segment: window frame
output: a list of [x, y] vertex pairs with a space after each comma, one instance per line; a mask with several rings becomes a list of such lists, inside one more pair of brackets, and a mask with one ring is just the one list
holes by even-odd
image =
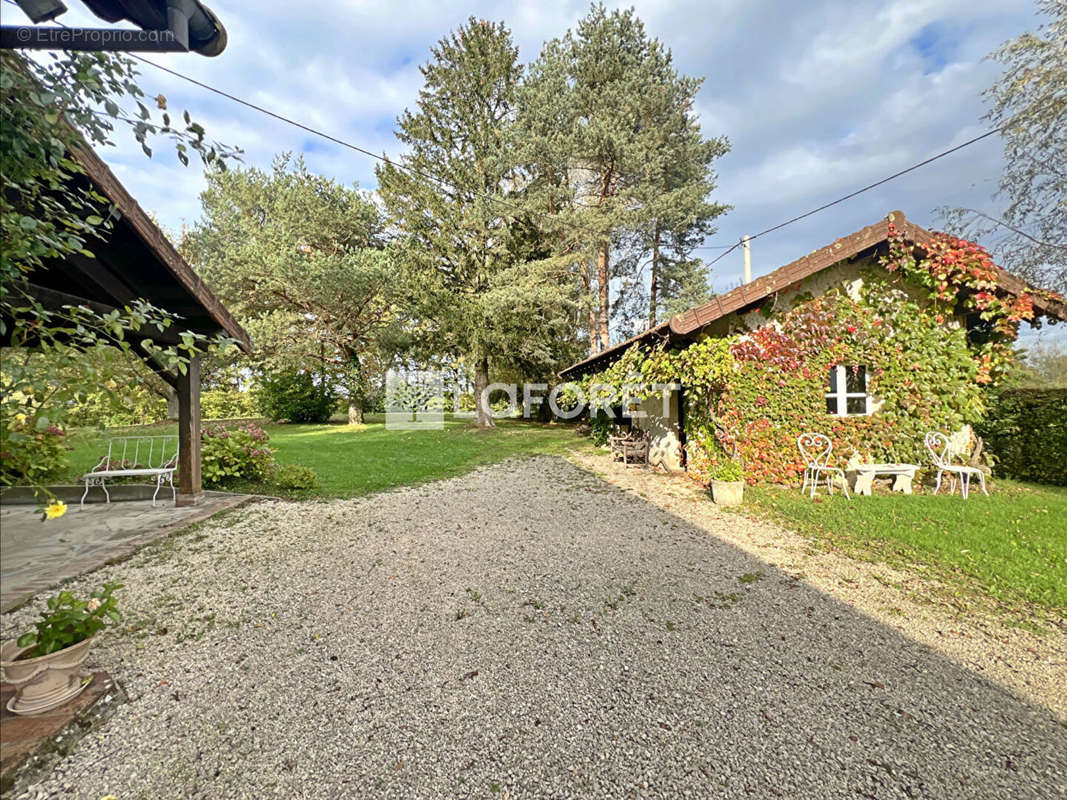
[[[861, 416], [869, 416], [872, 412], [872, 400], [869, 390], [869, 371], [866, 365], [847, 366], [843, 365], [837, 365], [831, 368], [831, 374], [836, 377], [836, 391], [827, 391], [823, 397], [828, 401], [833, 401], [835, 410], [826, 412], [830, 415], [838, 417]], [[847, 392], [848, 371], [855, 369], [863, 369], [864, 392]], [[848, 408], [848, 401], [860, 398], [864, 399], [864, 411], [849, 413]], [[833, 386], [832, 381], [827, 387]]]

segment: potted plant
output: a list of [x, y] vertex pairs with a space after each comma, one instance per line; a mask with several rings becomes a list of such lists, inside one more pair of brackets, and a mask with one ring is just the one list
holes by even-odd
[[710, 480], [712, 499], [717, 506], [727, 507], [739, 506], [742, 502], [744, 483], [743, 467], [740, 461], [734, 458], [729, 458], [717, 462], [709, 467], [708, 474]]
[[0, 646], [0, 664], [5, 680], [15, 687], [17, 693], [8, 704], [8, 709], [17, 714], [28, 715], [39, 714], [58, 707], [80, 693], [89, 682], [82, 673], [81, 667], [87, 657], [96, 633], [108, 625], [121, 619], [112, 595], [122, 584], [109, 583], [85, 600], [80, 600], [67, 590], [47, 600], [47, 610], [35, 624], [35, 631], [27, 632], [14, 641], [9, 641]]

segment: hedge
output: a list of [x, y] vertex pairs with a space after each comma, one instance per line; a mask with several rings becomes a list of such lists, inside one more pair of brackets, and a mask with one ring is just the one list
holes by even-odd
[[1003, 391], [993, 400], [982, 423], [975, 426], [976, 432], [983, 437], [986, 447], [996, 459], [996, 473], [1001, 476], [1047, 484], [1067, 486], [1067, 388], [1052, 389], [1015, 389]]

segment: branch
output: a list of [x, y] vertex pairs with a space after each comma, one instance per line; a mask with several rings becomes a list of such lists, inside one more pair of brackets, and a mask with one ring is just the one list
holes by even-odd
[[1067, 250], [1067, 244], [1061, 244], [1045, 242], [1006, 222], [974, 209], [968, 208], [963, 208], [961, 210], [983, 218], [993, 223], [1006, 228], [1034, 243], [1040, 246], [1055, 249]]

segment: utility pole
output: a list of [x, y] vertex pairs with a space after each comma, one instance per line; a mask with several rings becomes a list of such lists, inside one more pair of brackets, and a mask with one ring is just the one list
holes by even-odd
[[749, 235], [744, 235], [742, 239], [744, 258], [744, 284], [750, 283], [752, 278], [751, 273], [751, 264], [750, 241]]

